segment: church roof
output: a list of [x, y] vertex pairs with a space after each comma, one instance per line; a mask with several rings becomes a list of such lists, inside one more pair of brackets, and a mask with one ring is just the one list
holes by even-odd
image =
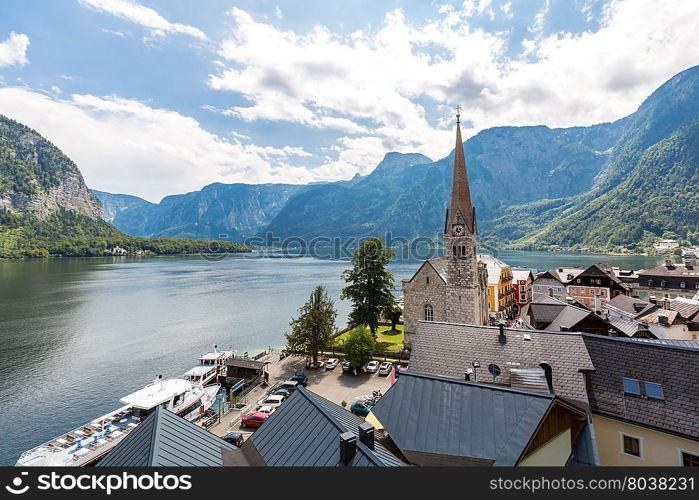
[[461, 215], [468, 230], [471, 234], [475, 234], [475, 214], [472, 204], [466, 166], [460, 126], [460, 114], [457, 113], [456, 143], [454, 153], [454, 164], [453, 169], [451, 198], [445, 226], [445, 233], [448, 233], [449, 225], [454, 222], [454, 217]]

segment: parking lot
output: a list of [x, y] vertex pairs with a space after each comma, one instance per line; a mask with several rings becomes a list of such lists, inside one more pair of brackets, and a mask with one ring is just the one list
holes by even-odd
[[[278, 351], [263, 360], [269, 360], [270, 383], [268, 387], [259, 386], [249, 394], [247, 399], [249, 408], [245, 409], [245, 413], [255, 410], [257, 401], [264, 396], [269, 388], [280, 382], [285, 381], [296, 373], [304, 372], [308, 378], [308, 384], [306, 388], [339, 405], [345, 400], [347, 408], [360, 397], [366, 395], [371, 396], [373, 391], [379, 390], [384, 394], [391, 386], [391, 376], [380, 376], [376, 373], [343, 374], [341, 364], [330, 371], [324, 368], [309, 370], [305, 369], [305, 359], [297, 357], [288, 357], [280, 361]], [[251, 434], [252, 429], [240, 428], [240, 419], [242, 412], [234, 411], [228, 414], [222, 419], [221, 423], [210, 430], [218, 435], [224, 435], [229, 431], [243, 432], [246, 438]]]

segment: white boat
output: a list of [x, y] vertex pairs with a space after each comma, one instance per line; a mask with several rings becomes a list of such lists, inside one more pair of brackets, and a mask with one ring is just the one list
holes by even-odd
[[93, 463], [105, 455], [127, 435], [141, 423], [156, 406], [161, 406], [191, 421], [198, 419], [213, 403], [220, 388], [218, 384], [205, 387], [183, 379], [174, 379], [162, 380], [161, 376], [152, 383], [140, 390], [128, 395], [120, 400], [126, 405], [94, 420], [83, 426], [23, 453], [17, 461], [16, 466], [85, 466]]
[[189, 381], [194, 384], [198, 384], [203, 386], [207, 385], [215, 379], [219, 374], [219, 367], [212, 365], [201, 365], [192, 368], [183, 375], [184, 379]]
[[184, 374], [183, 378], [195, 384], [199, 384], [205, 386], [216, 379], [217, 376], [226, 377], [226, 366], [227, 360], [235, 356], [235, 351], [218, 351], [217, 346], [214, 344], [214, 351], [203, 354], [199, 359], [199, 366], [195, 366]]

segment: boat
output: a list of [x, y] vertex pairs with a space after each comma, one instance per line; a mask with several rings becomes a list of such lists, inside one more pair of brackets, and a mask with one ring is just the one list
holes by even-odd
[[141, 423], [156, 407], [160, 406], [190, 421], [196, 421], [215, 401], [221, 385], [215, 384], [206, 387], [181, 378], [163, 380], [161, 375], [155, 381], [140, 390], [121, 398], [123, 406], [84, 425], [23, 453], [17, 461], [16, 466], [84, 466], [93, 464], [106, 454]]
[[226, 377], [226, 364], [229, 359], [235, 357], [235, 352], [230, 350], [228, 351], [219, 351], [214, 344], [214, 351], [203, 354], [199, 359], [199, 365], [192, 368], [183, 375], [183, 378], [195, 384], [199, 384], [205, 386], [215, 380], [219, 376]]

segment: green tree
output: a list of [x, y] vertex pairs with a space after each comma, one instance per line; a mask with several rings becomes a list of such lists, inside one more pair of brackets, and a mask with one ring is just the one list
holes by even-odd
[[386, 317], [390, 319], [392, 326], [390, 330], [394, 332], [397, 331], [397, 324], [399, 323], [401, 315], [403, 314], [403, 310], [399, 306], [394, 304], [393, 306], [386, 311]]
[[355, 251], [352, 258], [353, 267], [344, 271], [342, 277], [348, 285], [342, 290], [341, 299], [349, 299], [352, 303], [352, 310], [348, 316], [350, 328], [367, 325], [372, 333], [375, 337], [382, 313], [391, 310], [395, 304], [395, 300], [392, 294], [394, 283], [393, 275], [385, 268], [395, 253], [391, 250], [386, 248], [381, 238], [370, 238], [361, 242], [359, 247]]
[[335, 322], [337, 314], [333, 303], [324, 286], [317, 286], [311, 294], [309, 299], [299, 310], [299, 317], [290, 322], [292, 332], [285, 335], [287, 342], [287, 349], [292, 352], [312, 355], [314, 364], [317, 363], [318, 353], [331, 345], [333, 336], [335, 332]]
[[376, 343], [371, 332], [364, 327], [359, 327], [349, 332], [344, 344], [345, 353], [346, 357], [355, 368], [359, 368], [365, 365], [372, 359]]

